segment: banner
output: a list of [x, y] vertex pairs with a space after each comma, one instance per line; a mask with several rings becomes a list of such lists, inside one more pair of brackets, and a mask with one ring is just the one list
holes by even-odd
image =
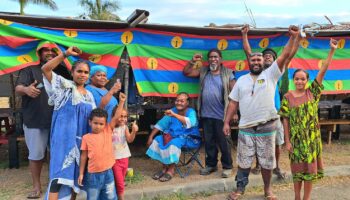
[[[63, 51], [71, 46], [76, 46], [84, 52], [80, 57], [82, 59], [89, 60], [92, 65], [98, 64], [103, 65], [109, 68], [108, 75], [109, 77], [113, 75], [117, 67], [125, 45], [121, 41], [121, 35], [124, 30], [93, 30], [63, 29], [58, 29], [40, 28], [22, 24], [0, 19], [0, 75], [13, 72], [28, 66], [40, 63], [36, 50], [44, 40], [55, 44]], [[70, 57], [69, 60], [74, 61], [79, 58]]]

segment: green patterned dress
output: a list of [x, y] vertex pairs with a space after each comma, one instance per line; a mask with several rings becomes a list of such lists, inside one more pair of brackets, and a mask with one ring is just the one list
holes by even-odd
[[289, 154], [289, 156], [291, 163], [291, 169], [294, 182], [303, 181], [312, 181], [323, 177], [323, 168], [321, 154], [322, 156], [322, 144], [318, 116], [318, 105], [323, 87], [315, 79], [302, 97], [294, 97], [291, 92], [286, 93], [283, 98], [281, 108], [279, 112], [281, 117], [289, 119], [289, 123], [290, 141], [294, 151]]

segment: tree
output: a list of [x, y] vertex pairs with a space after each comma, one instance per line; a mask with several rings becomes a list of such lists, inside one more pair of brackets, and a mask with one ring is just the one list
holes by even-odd
[[24, 10], [25, 6], [29, 3], [31, 3], [39, 5], [43, 5], [53, 10], [57, 10], [58, 8], [56, 4], [53, 0], [14, 0], [12, 1], [16, 1], [20, 3], [20, 15], [24, 15]]
[[87, 14], [83, 14], [78, 17], [83, 18], [87, 17], [91, 19], [102, 20], [114, 20], [119, 21], [120, 19], [118, 15], [112, 13], [115, 11], [119, 9], [121, 9], [120, 8], [117, 1], [109, 0], [104, 1], [98, 0], [95, 1], [91, 0], [80, 0], [79, 4], [83, 7], [85, 7]]

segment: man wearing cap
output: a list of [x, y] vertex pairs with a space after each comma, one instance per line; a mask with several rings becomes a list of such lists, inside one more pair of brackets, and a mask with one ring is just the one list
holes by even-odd
[[[15, 90], [17, 94], [22, 96], [23, 129], [24, 131], [25, 139], [29, 152], [29, 166], [33, 183], [33, 190], [26, 198], [33, 199], [40, 198], [42, 193], [41, 188], [40, 176], [46, 150], [48, 146], [51, 122], [52, 112], [53, 111], [52, 107], [48, 105], [48, 96], [43, 87], [43, 78], [41, 69], [42, 65], [56, 56], [57, 56], [57, 49], [54, 49], [55, 45], [51, 43], [46, 43], [37, 49], [37, 54], [40, 60], [40, 64], [27, 67], [19, 71], [19, 77], [16, 82], [16, 86]], [[70, 76], [69, 72], [62, 64], [55, 72], [66, 77]]]
[[[276, 167], [273, 171], [274, 175], [275, 173], [279, 179], [285, 179], [286, 175], [286, 173], [281, 171], [279, 164], [280, 157], [281, 147], [284, 143], [284, 134], [283, 127], [281, 121], [277, 121], [276, 142], [276, 149], [275, 153], [276, 161]], [[276, 59], [277, 58], [277, 54], [274, 50], [270, 48], [267, 48], [262, 51], [264, 62], [264, 69], [265, 69], [269, 68]], [[242, 27], [242, 34], [243, 46], [245, 53], [248, 59], [251, 52], [251, 48], [248, 39], [249, 24]], [[276, 110], [279, 111], [281, 103], [281, 101], [279, 87], [276, 87], [275, 96], [274, 101]], [[252, 171], [253, 174], [260, 174], [261, 170], [258, 159], [256, 159], [256, 166]], [[291, 56], [295, 54], [295, 51], [299, 48], [294, 48], [292, 54], [291, 52]], [[287, 66], [292, 58], [288, 58], [287, 62]], [[280, 83], [280, 79], [277, 84], [278, 86]]]
[[237, 185], [236, 190], [229, 195], [228, 199], [239, 199], [244, 194], [245, 188], [249, 181], [249, 175], [251, 166], [255, 157], [258, 157], [261, 168], [261, 172], [264, 184], [264, 192], [265, 199], [272, 200], [278, 199], [272, 194], [271, 182], [272, 170], [276, 167], [275, 150], [275, 137], [277, 126], [277, 121], [280, 119], [274, 106], [274, 99], [277, 82], [282, 75], [289, 58], [295, 56], [291, 54], [292, 50], [296, 44], [297, 36], [299, 33], [298, 27], [292, 26], [289, 29], [290, 39], [279, 57], [272, 63], [270, 67], [264, 70], [264, 61], [263, 54], [259, 52], [251, 53], [248, 58], [250, 73], [240, 77], [237, 81], [229, 96], [230, 100], [225, 117], [223, 130], [226, 135], [230, 135], [231, 129], [229, 124], [239, 105], [241, 116], [239, 123], [239, 127], [237, 151], [237, 158], [238, 168], [235, 180]]

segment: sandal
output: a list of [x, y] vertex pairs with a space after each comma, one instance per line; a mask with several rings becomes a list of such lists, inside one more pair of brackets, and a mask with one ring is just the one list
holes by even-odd
[[157, 172], [152, 176], [152, 179], [157, 180], [161, 178], [165, 173], [166, 172], [163, 172], [162, 170]]
[[278, 176], [277, 177], [278, 179], [282, 179], [282, 180], [286, 179], [286, 173], [281, 171], [280, 168], [275, 168], [273, 171], [274, 174]]
[[173, 176], [171, 174], [167, 173], [165, 173], [160, 179], [159, 177], [159, 181], [162, 182], [166, 182], [171, 180]]
[[41, 198], [42, 192], [40, 191], [33, 191], [28, 194], [27, 199], [37, 199]]
[[238, 199], [242, 198], [243, 193], [236, 191], [237, 192], [233, 192], [228, 195], [227, 200], [240, 200]]
[[275, 195], [271, 194], [269, 195], [265, 195], [264, 199], [267, 200], [277, 200], [277, 197]]

